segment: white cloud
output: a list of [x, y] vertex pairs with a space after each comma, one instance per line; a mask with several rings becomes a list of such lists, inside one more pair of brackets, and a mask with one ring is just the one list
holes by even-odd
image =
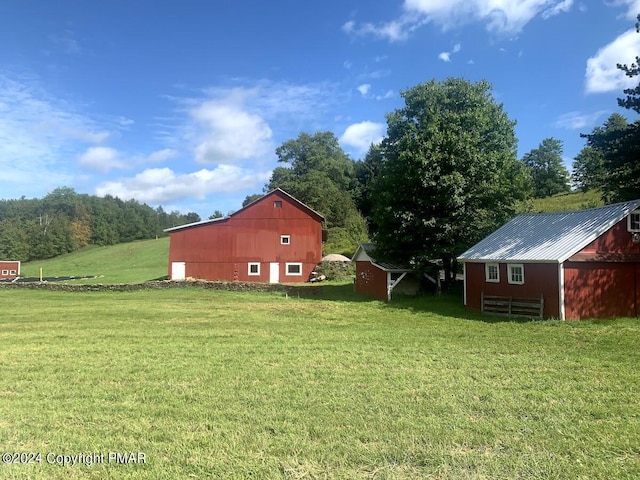
[[165, 149], [153, 152], [146, 157], [145, 161], [151, 163], [160, 163], [178, 156], [178, 152], [176, 150], [165, 148]]
[[462, 44], [459, 43], [455, 44], [451, 52], [443, 52], [438, 55], [439, 59], [445, 62], [450, 62], [451, 60], [451, 55], [457, 53], [461, 50], [461, 45]]
[[484, 23], [489, 31], [502, 35], [514, 35], [519, 33], [525, 25], [537, 16], [547, 19], [553, 16], [571, 10], [575, 0], [404, 0], [404, 12], [398, 19], [380, 24], [367, 23], [357, 24], [353, 21], [346, 22], [341, 29], [348, 35], [373, 36], [395, 42], [406, 40], [412, 32], [429, 22], [436, 24], [445, 30], [457, 28], [467, 23], [476, 22]]
[[102, 183], [95, 190], [96, 195], [101, 196], [109, 195], [116, 196], [122, 199], [135, 199], [141, 202], [153, 204], [159, 204], [191, 198], [202, 200], [209, 194], [218, 193], [231, 193], [261, 186], [270, 178], [271, 171], [259, 172], [232, 165], [219, 165], [214, 169], [204, 169], [191, 173], [177, 173], [169, 168], [159, 168], [147, 169], [132, 177]]
[[627, 6], [628, 8], [626, 13], [626, 17], [630, 20], [636, 20], [637, 15], [640, 13], [640, 0], [614, 0], [614, 1], [607, 3], [611, 6], [617, 7], [622, 6]]
[[370, 90], [371, 89], [371, 85], [369, 84], [363, 84], [359, 86], [358, 85], [357, 90], [364, 96], [366, 96]]
[[598, 119], [607, 113], [606, 111], [599, 111], [592, 113], [585, 113], [574, 111], [562, 115], [556, 120], [555, 125], [556, 127], [571, 130], [580, 129], [594, 125]]
[[375, 100], [382, 100], [392, 98], [394, 95], [394, 91], [392, 90], [388, 90], [385, 94], [381, 95], [377, 95], [375, 98], [377, 99]]
[[640, 35], [634, 30], [630, 30], [617, 37], [614, 41], [600, 49], [595, 55], [587, 60], [585, 79], [585, 87], [586, 93], [602, 93], [612, 91], [620, 91], [626, 88], [629, 88], [637, 84], [637, 79], [627, 77], [624, 73], [615, 66], [619, 63], [625, 63], [629, 65], [635, 61], [635, 57], [640, 51]]
[[3, 112], [0, 116], [0, 178], [3, 198], [13, 198], [23, 196], [40, 196], [54, 188], [63, 185], [71, 185], [77, 176], [74, 159], [87, 145], [79, 144], [78, 140], [84, 143], [98, 143], [110, 136], [106, 128], [81, 112], [82, 108], [67, 100], [52, 96], [42, 85], [37, 77], [4, 72], [0, 72], [0, 108]]
[[340, 139], [341, 144], [356, 148], [360, 152], [366, 152], [372, 143], [377, 144], [381, 142], [384, 136], [385, 125], [381, 123], [377, 123], [368, 121], [353, 124], [347, 127]]
[[190, 112], [192, 116], [200, 126], [202, 131], [195, 150], [195, 157], [198, 162], [204, 164], [217, 164], [249, 159], [255, 157], [262, 157], [272, 149], [272, 131], [264, 119], [243, 109], [240, 105], [236, 105], [222, 101], [206, 101]]
[[107, 147], [97, 146], [99, 147], [92, 147], [88, 149], [78, 157], [78, 164], [82, 167], [105, 173], [113, 169], [121, 169], [127, 166], [126, 162], [121, 159], [117, 150]]

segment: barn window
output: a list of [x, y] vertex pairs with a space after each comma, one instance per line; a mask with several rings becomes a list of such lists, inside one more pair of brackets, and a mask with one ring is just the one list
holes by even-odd
[[640, 232], [640, 211], [636, 210], [638, 211], [631, 212], [628, 217], [628, 231], [633, 232]]
[[524, 284], [524, 268], [523, 264], [508, 264], [508, 283], [513, 284]]
[[286, 263], [286, 275], [297, 276], [301, 276], [302, 274], [302, 263]]
[[16, 270], [10, 270], [10, 275], [15, 275], [17, 274]]
[[248, 266], [248, 275], [251, 276], [256, 276], [260, 275], [260, 263], [255, 262], [253, 263], [249, 263]]
[[485, 272], [486, 282], [498, 283], [500, 282], [499, 273], [499, 265], [496, 263], [489, 263], [485, 265]]
[[284, 245], [289, 245], [290, 243], [290, 235], [281, 235], [280, 240], [281, 244]]
[[277, 200], [279, 201], [274, 201], [274, 208], [282, 208], [282, 201], [281, 201]]
[[7, 270], [2, 270], [2, 275], [8, 275], [9, 273], [9, 271]]

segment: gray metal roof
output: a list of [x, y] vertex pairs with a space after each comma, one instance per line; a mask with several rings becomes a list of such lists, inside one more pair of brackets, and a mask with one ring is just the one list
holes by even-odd
[[563, 262], [586, 246], [640, 206], [640, 200], [636, 200], [602, 207], [576, 211], [530, 214], [519, 215], [459, 256], [458, 260], [469, 261], [505, 261]]
[[352, 261], [363, 260], [368, 260], [372, 263], [380, 268], [381, 270], [391, 272], [413, 272], [412, 268], [406, 265], [400, 264], [396, 264], [385, 262], [380, 262], [371, 256], [371, 254], [375, 249], [375, 244], [369, 243], [361, 243], [354, 254]]

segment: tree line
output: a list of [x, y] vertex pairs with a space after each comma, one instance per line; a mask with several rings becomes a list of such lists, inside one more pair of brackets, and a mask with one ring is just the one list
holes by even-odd
[[76, 193], [72, 188], [62, 187], [54, 190], [41, 199], [21, 199], [0, 200], [0, 258], [5, 259], [25, 261], [49, 258], [74, 251], [89, 244], [102, 246], [145, 239], [150, 239], [164, 234], [163, 229], [200, 220], [199, 216], [194, 213], [182, 214], [176, 211], [166, 213], [161, 206], [156, 209], [133, 200], [124, 201], [116, 197], [108, 196], [100, 197]]

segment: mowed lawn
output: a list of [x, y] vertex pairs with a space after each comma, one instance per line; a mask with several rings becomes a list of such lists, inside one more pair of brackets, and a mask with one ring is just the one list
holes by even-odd
[[[274, 293], [232, 293], [191, 288], [129, 292], [72, 293], [0, 288], [0, 445], [4, 452], [41, 452], [41, 464], [0, 464], [0, 478], [156, 478], [345, 478], [614, 479], [640, 478], [640, 324], [637, 319], [575, 322], [508, 322], [468, 314], [457, 300], [446, 296], [400, 301], [387, 305], [351, 295], [348, 286], [326, 286], [328, 299], [287, 297]], [[104, 464], [65, 466], [47, 464], [59, 455], [104, 454]], [[108, 452], [143, 452], [146, 463], [108, 464]]]

